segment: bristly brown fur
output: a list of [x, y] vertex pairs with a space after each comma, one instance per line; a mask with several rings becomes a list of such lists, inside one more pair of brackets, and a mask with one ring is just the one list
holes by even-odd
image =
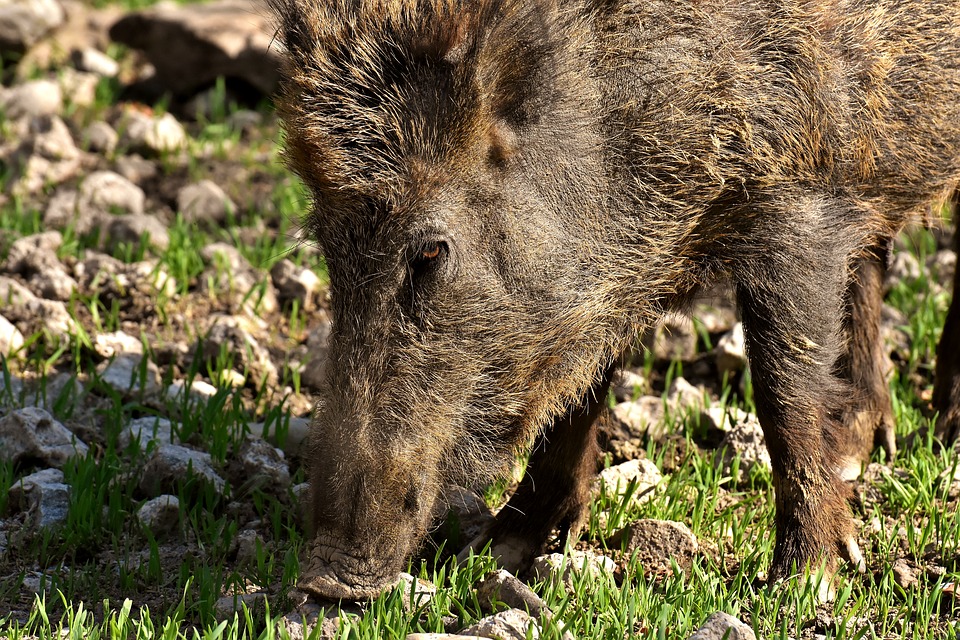
[[[287, 159], [314, 196], [308, 223], [328, 262], [334, 321], [327, 389], [312, 434], [313, 510], [318, 532], [304, 586], [329, 596], [375, 594], [422, 538], [446, 482], [482, 482], [505, 470], [514, 454], [542, 434], [576, 473], [561, 474], [548, 457], [541, 465], [570, 495], [538, 494], [529, 482], [515, 496], [533, 522], [575, 524], [589, 459], [570, 460], [575, 444], [592, 433], [593, 390], [605, 388], [614, 363], [641, 330], [686, 304], [697, 289], [722, 272], [733, 276], [744, 321], [760, 419], [773, 460], [777, 497], [777, 543], [772, 576], [849, 548], [851, 527], [838, 472], [844, 452], [861, 455], [871, 436], [890, 435], [888, 415], [866, 421], [884, 401], [881, 373], [872, 369], [871, 351], [856, 350], [847, 336], [871, 338], [871, 329], [855, 330], [851, 318], [874, 323], [873, 278], [871, 255], [931, 200], [949, 194], [960, 172], [960, 0], [328, 0], [272, 0], [289, 63], [278, 105], [285, 123]], [[531, 549], [543, 543], [542, 527], [525, 528]]]

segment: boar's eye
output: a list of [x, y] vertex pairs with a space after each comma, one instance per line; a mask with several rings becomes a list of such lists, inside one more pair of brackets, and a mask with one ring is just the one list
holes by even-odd
[[422, 244], [412, 257], [412, 266], [415, 271], [421, 271], [428, 268], [437, 263], [447, 255], [449, 251], [447, 242], [440, 240], [431, 240]]

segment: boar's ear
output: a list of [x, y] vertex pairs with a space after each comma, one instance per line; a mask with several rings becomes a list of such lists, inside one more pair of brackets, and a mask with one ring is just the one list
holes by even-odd
[[551, 93], [560, 67], [564, 48], [561, 22], [556, 0], [504, 0], [481, 15], [479, 41], [476, 46], [478, 83], [486, 96], [493, 115], [511, 127], [521, 129], [526, 125], [534, 122]]

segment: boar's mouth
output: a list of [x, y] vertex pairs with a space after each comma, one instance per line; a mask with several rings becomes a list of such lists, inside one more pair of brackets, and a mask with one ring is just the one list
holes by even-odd
[[395, 568], [390, 560], [379, 562], [373, 557], [347, 551], [345, 545], [329, 536], [318, 535], [313, 541], [306, 568], [299, 581], [298, 587], [324, 598], [352, 600], [365, 600], [372, 599], [397, 582], [399, 575], [399, 568]]

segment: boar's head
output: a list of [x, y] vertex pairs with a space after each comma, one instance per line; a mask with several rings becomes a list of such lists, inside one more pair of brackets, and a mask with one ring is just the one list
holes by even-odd
[[621, 349], [631, 323], [615, 302], [618, 275], [610, 255], [617, 231], [604, 221], [602, 153], [593, 112], [598, 96], [584, 69], [587, 45], [571, 35], [581, 30], [551, 2], [526, 0], [272, 0], [288, 65], [278, 106], [285, 125], [287, 161], [309, 188], [313, 206], [306, 226], [324, 254], [330, 277], [332, 320], [326, 388], [321, 391], [308, 452], [314, 534], [301, 586], [326, 597], [371, 598], [392, 581], [423, 538], [450, 483], [476, 485], [502, 475], [535, 434], [580, 396]]

